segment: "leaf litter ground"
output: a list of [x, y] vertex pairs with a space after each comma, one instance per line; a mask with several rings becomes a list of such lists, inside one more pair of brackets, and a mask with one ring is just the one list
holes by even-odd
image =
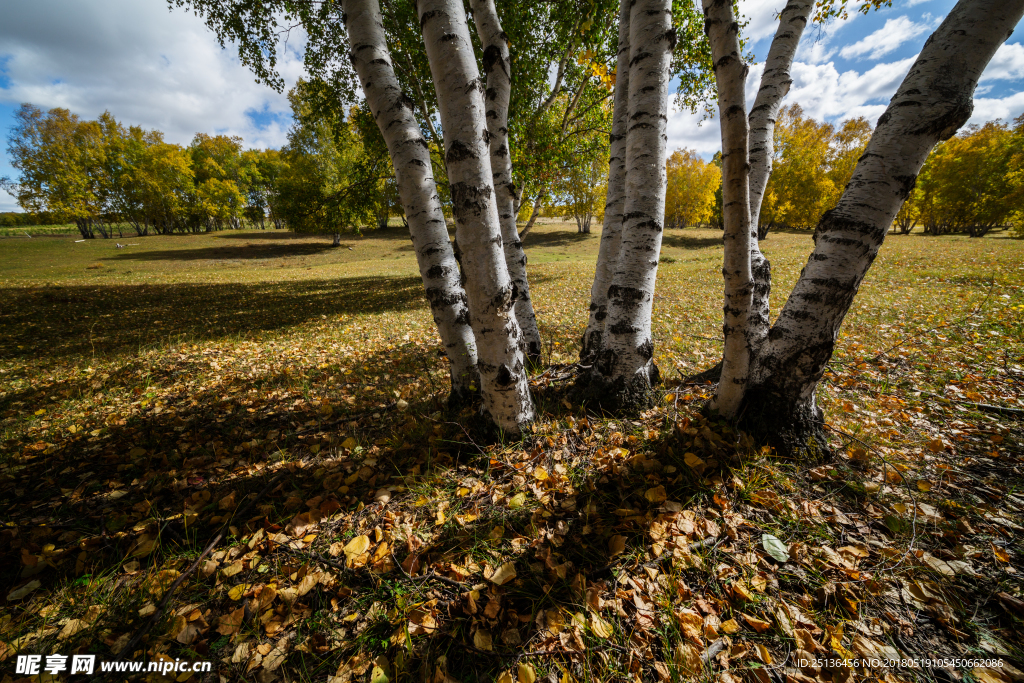
[[[0, 309], [0, 476], [4, 598], [0, 623], [2, 680], [13, 680], [16, 654], [95, 654], [101, 659], [172, 659], [211, 660], [216, 671], [190, 680], [325, 681], [658, 681], [690, 678], [798, 683], [871, 679], [1019, 681], [1021, 662], [1022, 398], [1024, 383], [1024, 243], [1003, 238], [890, 237], [861, 289], [819, 393], [837, 456], [826, 462], [791, 462], [756, 447], [746, 436], [699, 415], [713, 387], [684, 380], [719, 358], [719, 235], [694, 229], [666, 235], [655, 310], [657, 359], [667, 380], [658, 407], [631, 420], [595, 415], [563, 398], [582, 330], [597, 236], [576, 236], [558, 223], [538, 227], [528, 248], [548, 367], [531, 380], [541, 415], [533, 434], [519, 442], [485, 443], [474, 437], [472, 414], [446, 415], [446, 373], [406, 240], [397, 229], [353, 239], [333, 251], [316, 240], [276, 232], [140, 239], [128, 254], [112, 254], [109, 244], [56, 239], [0, 242], [4, 308]], [[809, 234], [780, 232], [766, 242], [779, 293], [789, 290], [810, 247]], [[869, 661], [938, 657], [981, 660], [944, 668], [863, 666]]]

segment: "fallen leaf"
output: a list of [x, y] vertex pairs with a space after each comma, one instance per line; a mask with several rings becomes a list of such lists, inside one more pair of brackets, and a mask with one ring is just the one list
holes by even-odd
[[244, 607], [240, 607], [235, 610], [227, 614], [221, 616], [218, 625], [217, 632], [223, 635], [232, 635], [236, 633], [240, 630], [242, 622], [244, 618]]
[[610, 556], [615, 556], [624, 552], [626, 544], [626, 537], [622, 535], [613, 535], [609, 540], [609, 550]]
[[746, 614], [742, 614], [745, 621], [755, 630], [759, 633], [763, 633], [770, 629], [772, 625], [771, 623]]
[[489, 652], [493, 650], [491, 633], [483, 629], [478, 629], [473, 636], [474, 645], [477, 649]]
[[762, 535], [762, 545], [767, 553], [774, 559], [781, 563], [788, 562], [790, 558], [789, 553], [789, 547], [774, 535], [766, 533]]
[[354, 559], [367, 552], [370, 546], [370, 538], [366, 535], [360, 535], [352, 539], [342, 548], [346, 556], [346, 565], [352, 566]]
[[721, 630], [725, 633], [730, 635], [735, 633], [739, 631], [741, 627], [735, 619], [731, 619], [731, 618], [721, 623]]
[[664, 502], [667, 498], [667, 493], [664, 485], [659, 485], [659, 486], [648, 489], [645, 494], [647, 500], [652, 503], [659, 503]]
[[518, 683], [535, 683], [537, 679], [535, 671], [532, 665], [525, 663], [519, 663], [517, 668], [518, 670]]
[[697, 647], [690, 643], [686, 642], [680, 642], [676, 644], [674, 651], [674, 660], [676, 665], [684, 675], [691, 676], [697, 675], [702, 670], [702, 663], [700, 657], [700, 652]]
[[33, 580], [20, 587], [11, 591], [7, 596], [7, 601], [13, 601], [20, 600], [25, 597], [30, 593], [42, 586], [40, 580]]
[[683, 609], [675, 613], [683, 634], [687, 639], [700, 642], [701, 634], [703, 630], [704, 620], [696, 611], [688, 609]]
[[486, 578], [493, 583], [500, 586], [514, 579], [517, 575], [514, 563], [510, 562], [507, 562], [498, 567], [491, 575]]
[[590, 626], [592, 631], [601, 638], [609, 638], [613, 633], [613, 628], [611, 624], [596, 613], [592, 613], [590, 619]]

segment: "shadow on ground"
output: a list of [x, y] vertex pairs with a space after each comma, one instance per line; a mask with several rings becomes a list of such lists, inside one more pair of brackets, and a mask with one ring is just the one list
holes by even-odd
[[144, 261], [185, 261], [208, 260], [245, 260], [311, 256], [333, 249], [331, 242], [326, 240], [322, 243], [312, 243], [306, 242], [291, 244], [255, 244], [209, 247], [194, 249], [174, 249], [139, 252], [134, 253], [129, 251], [101, 259], [107, 261], [123, 262]]
[[0, 313], [0, 355], [8, 357], [58, 358], [78, 354], [109, 356], [161, 342], [184, 340], [192, 341], [281, 329], [324, 316], [410, 310], [427, 306], [419, 277], [389, 277], [379, 276], [328, 280], [246, 284], [180, 284], [49, 287], [0, 289], [4, 305]]
[[593, 232], [589, 234], [582, 234], [573, 229], [558, 231], [530, 232], [523, 240], [524, 249], [528, 252], [533, 248], [549, 248], [576, 245], [592, 240], [598, 241], [600, 237], [600, 232]]
[[662, 244], [669, 247], [694, 250], [717, 246], [722, 244], [722, 238], [716, 238], [698, 237], [687, 234], [680, 230], [669, 230], [664, 232]]

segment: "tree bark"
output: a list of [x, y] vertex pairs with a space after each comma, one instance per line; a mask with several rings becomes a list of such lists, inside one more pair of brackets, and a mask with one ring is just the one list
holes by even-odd
[[757, 96], [749, 116], [749, 156], [750, 164], [749, 185], [750, 223], [753, 234], [751, 240], [751, 272], [753, 279], [752, 299], [748, 317], [747, 339], [754, 357], [768, 334], [770, 312], [771, 266], [759, 247], [759, 241], [767, 236], [769, 226], [760, 227], [760, 211], [766, 186], [772, 171], [774, 151], [774, 130], [781, 105], [792, 84], [790, 70], [802, 35], [814, 5], [813, 0], [790, 0], [780, 15], [779, 25], [769, 51]]
[[516, 293], [514, 311], [522, 334], [527, 360], [539, 365], [541, 353], [541, 342], [531, 298], [526, 269], [527, 261], [517, 229], [516, 192], [512, 177], [512, 166], [508, 140], [508, 112], [511, 89], [511, 68], [507, 36], [502, 29], [493, 0], [470, 0], [477, 31], [483, 50], [483, 65], [486, 78], [485, 102], [491, 166], [506, 265]]
[[616, 77], [613, 105], [613, 123], [610, 139], [609, 173], [601, 238], [590, 302], [588, 323], [582, 339], [580, 357], [582, 363], [592, 363], [601, 349], [607, 315], [608, 292], [619, 256], [621, 240], [626, 177], [626, 142], [628, 129], [630, 42], [630, 0], [620, 0], [618, 46]]
[[676, 38], [672, 23], [672, 0], [633, 0], [630, 8], [629, 27], [630, 61], [628, 81], [628, 117], [625, 156], [625, 197], [623, 205], [621, 242], [618, 257], [607, 292], [607, 316], [600, 349], [590, 373], [588, 392], [605, 407], [634, 411], [651, 405], [652, 387], [659, 379], [653, 359], [653, 343], [651, 337], [651, 316], [659, 255], [663, 232], [666, 183], [666, 158], [669, 69]]
[[467, 290], [471, 325], [476, 339], [484, 409], [499, 428], [517, 434], [535, 417], [522, 351], [522, 335], [513, 311], [516, 293], [506, 266], [489, 154], [483, 92], [462, 0], [419, 0], [417, 8], [438, 101], [445, 146], [445, 160], [450, 182], [456, 233]]
[[949, 138], [968, 121], [973, 111], [973, 97], [979, 78], [998, 47], [1006, 40], [1024, 13], [1024, 0], [960, 0], [926, 43], [879, 122], [837, 206], [823, 215], [815, 231], [815, 248], [753, 366], [745, 403], [745, 421], [774, 436], [780, 448], [803, 453], [827, 447], [820, 427], [823, 415], [815, 403], [815, 390], [834, 349], [839, 328], [897, 212], [914, 187], [918, 173], [934, 144]]
[[780, 22], [770, 48], [756, 99], [749, 115], [750, 206], [751, 224], [756, 227], [759, 223], [759, 215], [765, 189], [772, 170], [774, 150], [773, 143], [774, 130], [781, 104], [792, 84], [790, 70], [802, 35], [814, 5], [813, 0], [789, 0], [780, 17]]
[[[399, 192], [431, 311], [451, 366], [452, 403], [459, 404], [468, 400], [480, 390], [476, 345], [469, 321], [467, 297], [460, 283], [460, 271], [454, 256], [437, 192], [428, 147], [413, 113], [411, 100], [401, 91], [386, 43], [377, 0], [344, 0], [343, 6], [351, 48], [350, 59], [359, 77], [367, 103], [386, 142], [395, 172]], [[280, 218], [272, 216], [275, 227], [280, 229]]]
[[757, 242], [751, 231], [750, 213], [748, 143], [749, 130], [745, 104], [745, 82], [748, 69], [742, 58], [738, 29], [731, 0], [703, 0], [706, 30], [711, 44], [719, 99], [722, 142], [722, 174], [724, 241], [723, 260], [724, 290], [724, 345], [722, 374], [711, 406], [724, 416], [733, 418], [740, 407], [748, 377], [751, 358], [751, 348], [748, 336], [748, 321], [752, 302], [753, 282], [751, 256]]

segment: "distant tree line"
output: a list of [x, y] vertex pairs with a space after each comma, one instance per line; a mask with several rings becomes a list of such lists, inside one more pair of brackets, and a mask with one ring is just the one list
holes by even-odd
[[83, 238], [120, 236], [126, 228], [138, 235], [205, 232], [249, 226], [265, 230], [269, 226], [304, 232], [336, 234], [367, 225], [385, 225], [397, 201], [387, 153], [375, 124], [357, 109], [333, 118], [313, 108], [306, 83], [300, 83], [290, 94], [296, 120], [288, 135], [289, 143], [281, 150], [243, 149], [243, 140], [236, 136], [197, 134], [187, 147], [166, 142], [162, 132], [119, 123], [109, 111], [89, 122], [63, 108], [46, 110], [24, 103], [15, 114], [15, 124], [8, 134], [8, 150], [19, 177], [0, 179], [0, 186], [16, 198], [26, 214], [11, 214], [4, 222], [75, 223]]
[[[905, 235], [919, 225], [926, 234], [939, 235], [957, 233], [980, 237], [996, 227], [1011, 226], [1017, 235], [1024, 237], [1024, 119], [1023, 115], [1011, 125], [998, 121], [969, 126], [952, 138], [937, 145], [928, 157], [914, 188], [894, 220], [893, 230]], [[761, 239], [774, 227], [813, 229], [825, 212], [836, 206], [871, 136], [871, 126], [865, 118], [851, 119], [837, 126], [806, 117], [798, 103], [781, 109], [774, 132], [773, 170], [764, 195], [758, 226]]]
[[58, 224], [44, 217], [37, 216], [33, 214], [24, 212], [0, 212], [0, 227], [20, 227], [40, 225], [51, 225]]
[[925, 163], [914, 190], [897, 215], [894, 226], [899, 233], [907, 234], [916, 225], [920, 225], [926, 234], [939, 235], [954, 233], [964, 233], [974, 237], [982, 236], [997, 227], [1010, 226], [1017, 237], [1024, 237], [1024, 116], [1020, 116], [1010, 125], [997, 121], [967, 128], [959, 134], [937, 145]]

